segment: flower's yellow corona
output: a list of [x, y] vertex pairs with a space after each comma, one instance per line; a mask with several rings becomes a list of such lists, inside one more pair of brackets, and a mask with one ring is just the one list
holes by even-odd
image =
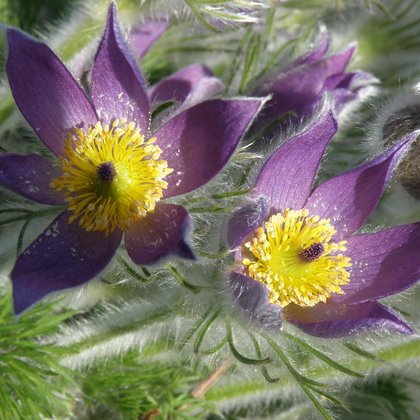
[[336, 243], [330, 242], [332, 237], [336, 232], [328, 219], [322, 219], [318, 216], [310, 216], [307, 210], [293, 210], [287, 209], [282, 212], [271, 216], [264, 226], [257, 229], [251, 241], [245, 243], [244, 253], [250, 258], [243, 259], [243, 263], [251, 277], [265, 285], [269, 291], [270, 302], [286, 307], [291, 302], [301, 306], [312, 306], [320, 302], [325, 302], [333, 293], [342, 294], [341, 286], [349, 282], [349, 272], [345, 269], [351, 265], [351, 259], [338, 252], [346, 250], [346, 240]]
[[163, 180], [172, 171], [165, 160], [159, 160], [161, 149], [155, 144], [156, 138], [146, 140], [133, 121], [128, 123], [124, 120], [115, 120], [110, 126], [99, 123], [85, 131], [75, 128], [69, 133], [65, 143], [63, 156], [58, 159], [63, 174], [51, 182], [52, 188], [63, 192], [68, 205], [68, 209], [72, 212], [69, 222], [77, 220], [80, 226], [88, 231], [104, 231], [107, 235], [117, 229], [126, 230], [134, 222], [154, 210], [156, 202], [160, 200], [168, 184]]

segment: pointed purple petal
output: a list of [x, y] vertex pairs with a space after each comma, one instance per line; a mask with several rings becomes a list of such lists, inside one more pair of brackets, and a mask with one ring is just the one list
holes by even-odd
[[192, 64], [163, 79], [157, 84], [149, 89], [149, 94], [152, 102], [166, 102], [171, 101], [184, 102], [189, 95], [194, 94], [195, 91], [200, 91], [202, 100], [208, 99], [210, 95], [219, 93], [223, 85], [218, 79], [214, 78], [210, 69], [201, 64]]
[[172, 173], [164, 179], [168, 182], [168, 189], [164, 191], [165, 197], [177, 196], [191, 191], [205, 184], [221, 171], [235, 150], [239, 142], [262, 105], [262, 101], [258, 99], [240, 99], [236, 100], [208, 100], [192, 107], [175, 116], [161, 127], [155, 134], [157, 142], [163, 152], [160, 158], [168, 161], [168, 166], [174, 169]]
[[330, 338], [342, 337], [373, 329], [381, 331], [390, 329], [399, 333], [408, 334], [413, 334], [413, 329], [388, 308], [376, 302], [366, 302], [352, 305], [320, 303], [313, 307], [299, 307], [295, 305], [290, 305], [283, 309], [286, 319], [308, 334], [321, 337]]
[[258, 227], [260, 226], [266, 217], [268, 212], [267, 204], [264, 198], [260, 198], [257, 202], [246, 204], [234, 213], [228, 222], [227, 229], [227, 239], [229, 247], [232, 249], [241, 245], [245, 238], [250, 234]]
[[398, 144], [373, 160], [357, 168], [347, 172], [321, 184], [311, 196], [304, 207], [322, 218], [330, 218], [337, 232], [337, 237], [345, 237], [352, 234], [362, 226], [376, 206], [395, 165], [401, 155], [415, 138], [418, 134], [409, 134]]
[[328, 33], [325, 29], [321, 35], [321, 37], [315, 49], [302, 57], [297, 59], [294, 63], [294, 66], [298, 65], [307, 64], [316, 61], [320, 60], [324, 57], [327, 52], [329, 48], [329, 37]]
[[257, 179], [255, 193], [266, 196], [270, 201], [270, 205], [280, 210], [287, 208], [302, 209], [311, 191], [313, 182], [323, 155], [331, 139], [337, 131], [337, 122], [331, 112], [325, 112], [315, 122], [304, 131], [289, 140], [273, 153], [263, 167]]
[[259, 124], [263, 124], [284, 114], [294, 112], [296, 120], [300, 120], [304, 116], [311, 114], [315, 106], [321, 99], [324, 93], [324, 84], [326, 79], [330, 74], [328, 62], [323, 60], [305, 65], [299, 65], [279, 74], [263, 83], [253, 94], [260, 96], [273, 95], [267, 103], [258, 119]]
[[36, 154], [26, 155], [8, 154], [0, 155], [0, 185], [9, 189], [27, 198], [40, 203], [47, 204], [66, 204], [62, 194], [50, 188], [50, 181], [60, 175], [60, 170], [49, 161]]
[[139, 126], [145, 135], [148, 131], [150, 120], [150, 107], [143, 77], [127, 47], [120, 31], [116, 15], [115, 3], [112, 3], [109, 10], [106, 28], [96, 55], [92, 71], [92, 95], [94, 103], [100, 118], [109, 123], [114, 119], [126, 118], [129, 122], [133, 121]]
[[346, 69], [356, 49], [354, 45], [352, 45], [346, 49], [346, 50], [339, 54], [331, 56], [325, 59], [329, 64], [329, 70], [330, 68], [329, 76], [338, 74], [343, 73]]
[[93, 278], [110, 262], [120, 242], [122, 234], [118, 230], [106, 237], [102, 232], [87, 232], [75, 223], [68, 223], [70, 212], [62, 212], [50, 225], [18, 258], [11, 274], [12, 281], [15, 312], [20, 313], [49, 293], [81, 285]]
[[20, 31], [9, 29], [7, 35], [9, 51], [6, 69], [12, 93], [16, 103], [23, 115], [43, 142], [58, 156], [62, 153], [67, 131], [75, 126], [86, 127], [96, 123], [97, 119], [94, 109], [83, 91], [61, 61], [46, 45], [31, 38]]
[[400, 226], [373, 233], [354, 236], [349, 238], [345, 255], [351, 257], [353, 265], [349, 268], [350, 272], [350, 282], [343, 287], [344, 295], [333, 295], [331, 300], [338, 302], [353, 303], [385, 297], [399, 292], [418, 282], [420, 278], [420, 260], [419, 256], [420, 244], [420, 223]]
[[299, 61], [274, 77], [270, 78], [257, 89], [255, 94], [260, 96], [273, 95], [264, 108], [259, 119], [259, 124], [263, 124], [284, 114], [291, 112], [295, 113], [295, 118], [299, 121], [302, 117], [312, 113], [325, 92], [334, 89], [327, 82], [334, 76], [340, 77], [343, 74], [354, 51], [354, 47], [351, 47], [342, 53], [319, 60], [301, 63]]
[[158, 19], [160, 20], [149, 21], [145, 23], [140, 23], [133, 26], [130, 32], [129, 37], [131, 46], [136, 57], [139, 59], [143, 57], [166, 30], [169, 24], [168, 20], [164, 19]]
[[233, 298], [236, 305], [238, 305], [241, 310], [247, 318], [262, 327], [269, 329], [280, 329], [282, 325], [281, 312], [281, 308], [276, 305], [268, 304], [268, 293], [265, 287], [260, 283], [248, 277], [236, 272], [232, 272], [227, 282], [227, 287]]
[[158, 203], [154, 212], [149, 214], [134, 225], [125, 233], [125, 242], [128, 254], [136, 264], [151, 264], [168, 255], [177, 255], [183, 258], [190, 259], [195, 258], [190, 248], [186, 242], [185, 238], [189, 225], [189, 217], [184, 207], [178, 205]]

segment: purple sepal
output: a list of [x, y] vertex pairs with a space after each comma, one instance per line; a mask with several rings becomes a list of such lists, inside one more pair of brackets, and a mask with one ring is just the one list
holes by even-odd
[[166, 30], [168, 26], [169, 22], [165, 19], [160, 19], [143, 23], [139, 23], [133, 26], [130, 32], [129, 36], [130, 44], [135, 55], [139, 59], [143, 57]]
[[321, 34], [321, 37], [316, 48], [312, 51], [300, 58], [295, 61], [292, 66], [308, 64], [319, 60], [323, 59], [325, 55], [328, 51], [330, 45], [328, 32], [324, 29]]
[[189, 224], [189, 215], [183, 207], [178, 205], [158, 203], [154, 212], [149, 214], [133, 225], [125, 232], [125, 242], [128, 254], [135, 263], [141, 265], [152, 264], [156, 262], [160, 259], [169, 255], [177, 255], [186, 259], [196, 259], [185, 239]]
[[86, 127], [97, 123], [97, 118], [94, 108], [79, 85], [60, 60], [46, 44], [37, 41], [18, 30], [8, 29], [7, 35], [9, 50], [6, 68], [11, 90], [16, 103], [23, 115], [47, 147], [57, 155], [61, 155], [68, 130], [77, 127]]
[[258, 119], [258, 124], [263, 124], [269, 121], [287, 113], [293, 112], [296, 120], [298, 121], [303, 117], [311, 114], [322, 98], [325, 92], [334, 90], [334, 86], [331, 83], [331, 77], [342, 75], [354, 51], [354, 47], [347, 48], [347, 50], [340, 54], [317, 60], [299, 60], [286, 70], [269, 79], [256, 89], [255, 94], [260, 96], [269, 95], [273, 95], [270, 99]]
[[344, 295], [332, 295], [331, 300], [335, 302], [355, 303], [385, 297], [399, 292], [418, 282], [420, 278], [420, 260], [419, 256], [420, 244], [420, 223], [390, 228], [379, 232], [353, 236], [349, 238], [345, 255], [351, 257], [353, 265], [349, 268], [350, 274], [350, 282], [343, 287]]
[[122, 234], [119, 230], [107, 236], [101, 232], [87, 232], [76, 223], [67, 223], [71, 213], [66, 211], [60, 214], [50, 225], [18, 258], [11, 274], [13, 286], [13, 293], [15, 313], [20, 313], [38, 301], [49, 293], [81, 285], [87, 282], [98, 274], [112, 259], [121, 240]]
[[7, 188], [24, 197], [43, 204], [49, 204], [56, 205], [65, 204], [64, 196], [50, 187], [50, 183], [52, 179], [58, 177], [61, 173], [58, 167], [53, 166], [51, 162], [36, 154], [26, 155], [20, 155], [8, 153], [0, 156], [0, 185]]
[[260, 283], [248, 277], [236, 272], [232, 272], [227, 282], [227, 287], [233, 298], [235, 303], [239, 306], [244, 314], [250, 321], [254, 322], [261, 327], [273, 330], [281, 329], [282, 325], [281, 312], [281, 308], [276, 305], [269, 304], [268, 299], [268, 293], [266, 288]]
[[352, 234], [362, 226], [376, 206], [385, 186], [388, 182], [395, 164], [413, 140], [417, 137], [417, 132], [407, 136], [395, 146], [371, 161], [321, 184], [311, 196], [305, 206], [308, 210], [322, 218], [330, 218], [333, 225], [337, 231], [337, 237], [344, 238]]
[[164, 192], [165, 198], [171, 197], [190, 192], [208, 182], [221, 171], [235, 150], [238, 144], [262, 105], [262, 101], [258, 99], [239, 99], [237, 100], [208, 100], [192, 107], [176, 115], [162, 126], [155, 134], [157, 141], [162, 151], [161, 159], [167, 160], [169, 168], [173, 168], [173, 172], [164, 179], [168, 182], [168, 188]]
[[111, 3], [109, 10], [107, 25], [96, 55], [92, 71], [92, 96], [96, 109], [101, 120], [110, 123], [115, 119], [125, 118], [128, 122], [135, 121], [141, 129], [143, 134], [147, 134], [150, 121], [150, 105], [143, 77], [128, 49], [121, 34], [116, 15], [115, 3]]
[[391, 330], [405, 334], [413, 334], [413, 329], [388, 308], [376, 302], [369, 301], [362, 303], [351, 305], [340, 304], [320, 303], [313, 307], [307, 307], [303, 308], [296, 305], [288, 305], [283, 311], [286, 319], [308, 334], [326, 338], [334, 338], [341, 337], [363, 332], [371, 329], [382, 330]]
[[290, 139], [273, 153], [263, 167], [257, 179], [255, 193], [266, 197], [273, 208], [280, 210], [287, 208], [296, 209], [302, 209], [310, 193], [322, 157], [331, 139], [337, 131], [337, 122], [331, 111], [327, 111], [320, 115], [314, 123], [309, 126], [301, 133]]
[[149, 89], [149, 95], [153, 103], [159, 103], [171, 101], [176, 101], [180, 103], [187, 101], [187, 105], [191, 106], [199, 102], [213, 97], [222, 92], [224, 88], [222, 82], [214, 77], [210, 69], [200, 63], [187, 66], [165, 78]]
[[256, 228], [260, 226], [266, 217], [268, 212], [267, 201], [261, 196], [257, 201], [246, 204], [234, 213], [227, 223], [227, 241], [230, 248], [235, 248], [242, 244], [245, 238], [253, 232]]

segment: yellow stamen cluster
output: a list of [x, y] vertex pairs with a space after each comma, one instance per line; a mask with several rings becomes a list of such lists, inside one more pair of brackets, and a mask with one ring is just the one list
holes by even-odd
[[[322, 219], [318, 216], [310, 216], [307, 210], [293, 210], [288, 209], [274, 215], [261, 227], [257, 229], [251, 241], [245, 243], [244, 253], [250, 257], [243, 259], [243, 263], [251, 277], [267, 286], [269, 293], [269, 301], [284, 307], [292, 302], [301, 306], [313, 306], [330, 298], [331, 293], [344, 294], [340, 286], [348, 283], [350, 274], [345, 268], [351, 266], [351, 259], [337, 252], [346, 250], [346, 241], [335, 243], [329, 241], [336, 232], [328, 219]], [[305, 257], [314, 249], [323, 253], [312, 258]]]
[[64, 152], [59, 162], [63, 174], [51, 182], [52, 188], [63, 192], [68, 205], [68, 209], [72, 212], [69, 222], [77, 220], [79, 225], [87, 231], [104, 231], [107, 235], [117, 228], [125, 230], [134, 222], [154, 210], [156, 202], [160, 200], [168, 184], [162, 180], [172, 171], [165, 160], [159, 160], [161, 149], [155, 144], [156, 138], [145, 139], [133, 121], [128, 123], [124, 120], [116, 120], [110, 125], [102, 125], [98, 122], [95, 126], [89, 127], [86, 132], [76, 127], [69, 133], [65, 143]]

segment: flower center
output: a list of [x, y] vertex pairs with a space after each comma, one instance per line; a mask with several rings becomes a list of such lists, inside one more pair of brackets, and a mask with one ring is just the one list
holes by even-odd
[[244, 244], [245, 252], [249, 258], [245, 258], [242, 262], [251, 277], [265, 285], [269, 291], [270, 302], [284, 307], [292, 302], [300, 306], [313, 306], [321, 301], [324, 302], [331, 297], [331, 293], [344, 294], [340, 286], [348, 283], [350, 275], [346, 268], [351, 266], [351, 259], [337, 252], [346, 250], [346, 240], [337, 243], [331, 242], [331, 238], [336, 232], [328, 219], [322, 219], [318, 216], [310, 216], [307, 210], [296, 210], [285, 209], [284, 211], [271, 216], [266, 223], [255, 231], [252, 240]]
[[63, 156], [58, 160], [63, 174], [51, 182], [52, 188], [63, 192], [69, 209], [72, 213], [69, 222], [77, 220], [80, 226], [88, 231], [103, 231], [108, 234], [119, 228], [125, 231], [134, 222], [143, 217], [149, 212], [154, 210], [156, 202], [160, 200], [168, 184], [163, 180], [172, 171], [164, 160], [159, 160], [161, 149], [155, 144], [156, 138], [146, 140], [133, 122], [128, 123], [124, 120], [115, 120], [111, 126], [98, 123], [85, 132], [81, 129], [75, 128], [69, 132], [65, 144]]

